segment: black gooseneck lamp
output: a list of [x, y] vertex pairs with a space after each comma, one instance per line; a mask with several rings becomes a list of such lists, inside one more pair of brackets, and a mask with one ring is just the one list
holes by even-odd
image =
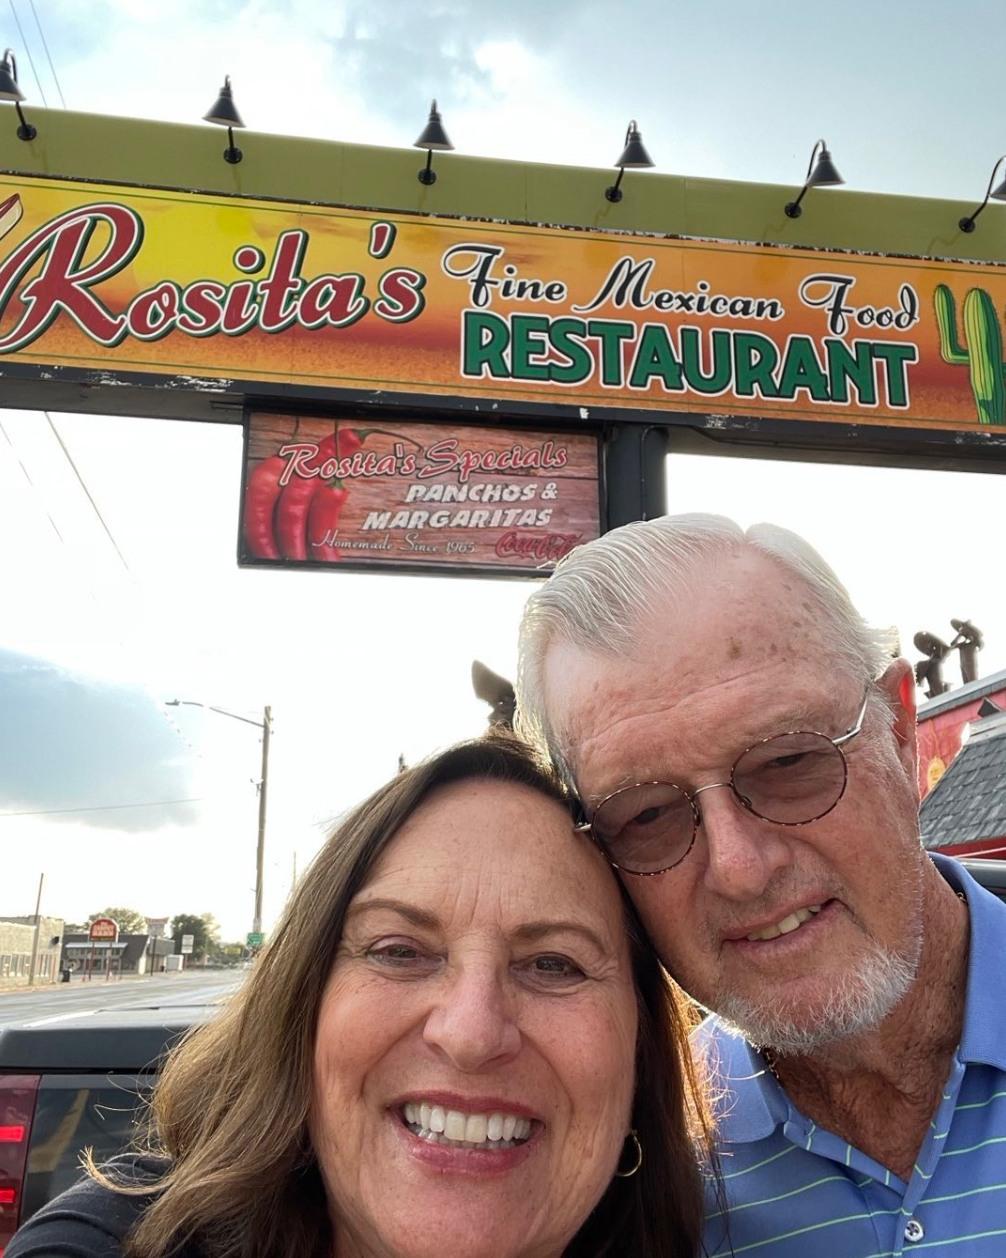
[[619, 172], [614, 184], [606, 188], [604, 194], [607, 200], [614, 203], [621, 201], [623, 194], [620, 186], [625, 169], [639, 169], [652, 168], [654, 164], [643, 144], [636, 120], [631, 120], [627, 129], [623, 151], [615, 164]]
[[812, 150], [806, 178], [804, 184], [795, 200], [785, 204], [785, 214], [791, 218], [798, 218], [802, 213], [801, 201], [808, 190], [813, 187], [841, 186], [845, 182], [835, 167], [825, 141], [819, 138]]
[[992, 188], [997, 173], [1006, 158], [1006, 154], [998, 159], [993, 168], [983, 202], [969, 215], [961, 218], [958, 224], [961, 231], [968, 234], [975, 230], [975, 221], [982, 212], [990, 200], [1006, 201], [1006, 178], [997, 187]]
[[223, 154], [224, 160], [231, 164], [241, 163], [243, 156], [242, 150], [234, 144], [233, 128], [244, 129], [245, 125], [234, 104], [230, 79], [228, 74], [213, 107], [203, 116], [204, 120], [217, 125], [226, 126], [228, 133], [228, 145]]
[[437, 108], [436, 100], [432, 100], [427, 125], [412, 146], [427, 150], [427, 163], [418, 173], [418, 180], [425, 185], [432, 185], [437, 180], [437, 174], [432, 168], [432, 156], [434, 151], [452, 151], [454, 147], [449, 138], [443, 125], [441, 115]]
[[25, 98], [18, 85], [16, 62], [13, 51], [7, 48], [0, 60], [0, 100], [13, 102], [20, 122], [16, 134], [19, 139], [26, 142], [35, 138], [37, 134], [36, 128], [26, 120], [21, 108], [21, 103]]

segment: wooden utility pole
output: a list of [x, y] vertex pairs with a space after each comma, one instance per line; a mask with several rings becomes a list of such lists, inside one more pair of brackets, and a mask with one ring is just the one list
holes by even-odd
[[40, 876], [34, 917], [35, 927], [29, 971], [28, 983], [29, 987], [34, 984], [40, 940], [40, 909], [44, 880], [44, 871]]

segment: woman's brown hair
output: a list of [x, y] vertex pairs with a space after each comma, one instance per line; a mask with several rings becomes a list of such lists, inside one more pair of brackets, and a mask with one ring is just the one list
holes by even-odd
[[[304, 875], [247, 982], [216, 1019], [192, 1032], [170, 1056], [152, 1097], [146, 1154], [164, 1159], [165, 1172], [154, 1182], [124, 1184], [118, 1174], [89, 1169], [108, 1188], [152, 1195], [126, 1245], [127, 1258], [168, 1258], [192, 1241], [201, 1258], [332, 1258], [334, 1237], [320, 1174], [307, 1134], [317, 1014], [341, 937], [346, 911], [397, 831], [434, 788], [477, 777], [522, 784], [568, 806], [564, 788], [528, 747], [514, 738], [493, 735], [458, 745], [398, 775], [345, 817]], [[658, 963], [625, 899], [640, 1012], [633, 1123], [643, 1150], [642, 1168], [631, 1178], [616, 1178], [566, 1251], [570, 1258], [689, 1258], [697, 1252], [703, 1207], [694, 1133], [709, 1138], [689, 1056], [681, 997]]]

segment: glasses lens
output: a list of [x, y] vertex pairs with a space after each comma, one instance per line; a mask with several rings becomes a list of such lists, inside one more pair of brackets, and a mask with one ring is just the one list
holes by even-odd
[[656, 873], [673, 866], [688, 852], [694, 836], [695, 816], [691, 803], [682, 791], [672, 784], [656, 783], [631, 786], [618, 792], [602, 803], [594, 815], [591, 829], [615, 865], [627, 871], [638, 873]]
[[840, 750], [827, 738], [818, 734], [806, 732], [782, 735], [768, 740], [745, 752], [736, 763], [732, 777], [734, 789], [752, 811], [764, 819], [782, 823], [797, 824], [814, 820], [831, 810], [842, 795], [846, 781], [846, 763]]

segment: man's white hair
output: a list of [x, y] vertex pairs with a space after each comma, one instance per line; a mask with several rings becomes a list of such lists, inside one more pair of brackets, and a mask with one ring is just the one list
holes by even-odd
[[897, 631], [871, 628], [854, 607], [845, 588], [822, 557], [800, 535], [765, 522], [744, 530], [726, 517], [693, 512], [630, 523], [572, 551], [558, 565], [549, 580], [529, 598], [521, 622], [517, 681], [518, 727], [525, 737], [545, 748], [562, 771], [572, 778], [560, 737], [545, 708], [544, 661], [551, 643], [560, 639], [593, 653], [615, 656], [631, 652], [637, 628], [656, 603], [698, 587], [703, 571], [719, 556], [747, 547], [772, 559], [800, 580], [820, 611], [821, 629], [834, 654], [834, 664], [845, 667], [866, 684], [880, 676], [898, 653]]

